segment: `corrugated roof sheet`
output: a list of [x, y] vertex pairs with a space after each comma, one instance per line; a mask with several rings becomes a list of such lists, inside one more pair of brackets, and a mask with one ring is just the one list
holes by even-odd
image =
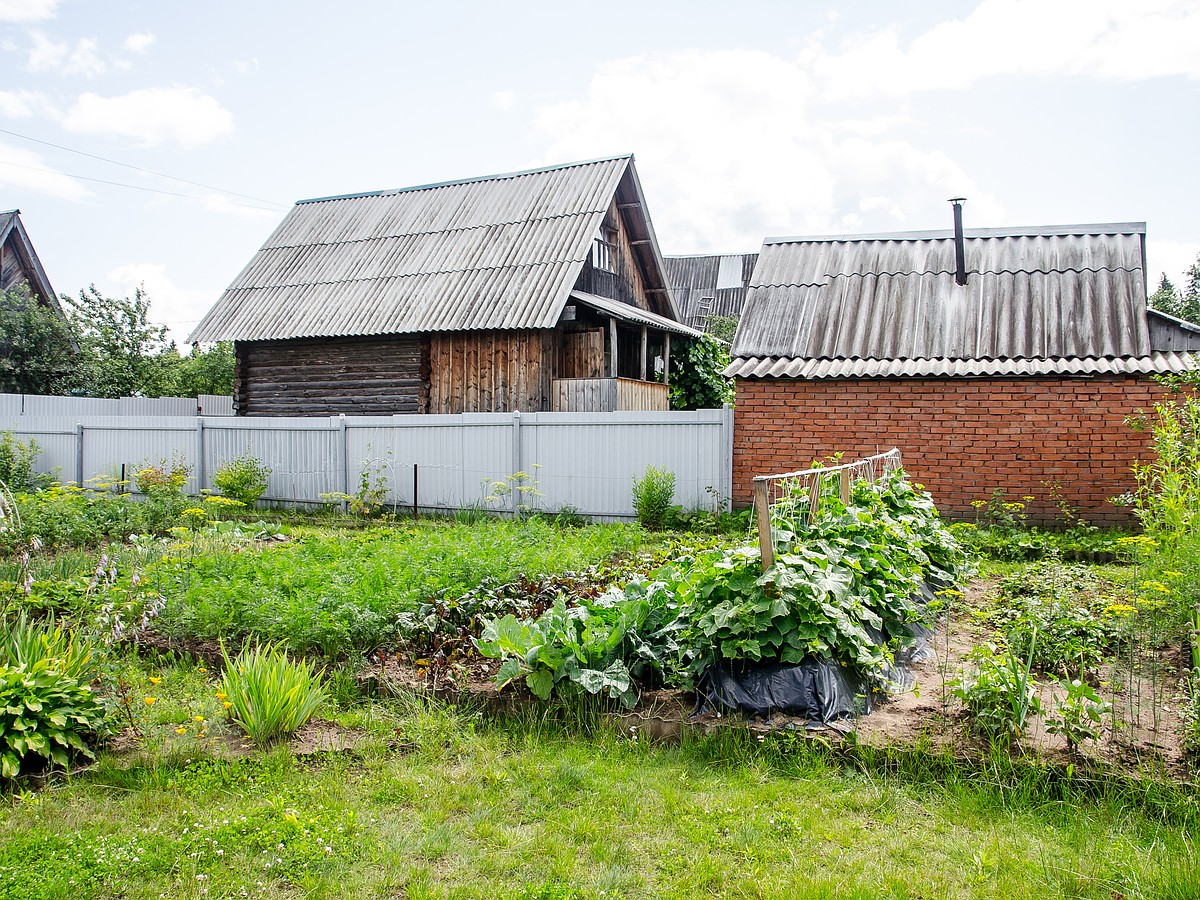
[[758, 256], [757, 252], [741, 254], [706, 255], [668, 257], [664, 259], [667, 279], [680, 309], [681, 320], [697, 328], [703, 328], [703, 317], [699, 312], [702, 298], [712, 298], [709, 315], [740, 317], [744, 306], [747, 288]]
[[725, 376], [749, 378], [782, 377], [803, 379], [865, 377], [954, 377], [1131, 374], [1176, 374], [1196, 367], [1191, 354], [1168, 351], [1154, 351], [1144, 357], [1118, 359], [1090, 358], [1019, 360], [910, 359], [900, 360], [839, 360], [756, 357], [736, 358], [724, 371]]
[[251, 340], [458, 330], [554, 327], [624, 174], [632, 169], [632, 157], [622, 157], [457, 182], [298, 203], [192, 333], [191, 340]]
[[702, 337], [704, 333], [657, 314], [614, 299], [579, 291], [572, 291], [570, 297], [602, 312], [626, 322], [652, 327], [687, 337]]
[[[948, 232], [769, 240], [764, 244], [748, 290], [746, 307], [732, 349], [738, 372], [766, 374], [784, 359], [789, 377], [834, 377], [830, 374], [1032, 374], [1083, 371], [1116, 360], [1142, 360], [1141, 367], [1152, 365], [1144, 280], [1144, 223], [1053, 228], [967, 230], [965, 241], [968, 285], [956, 285], [953, 234]], [[764, 369], [762, 360], [776, 360]]]

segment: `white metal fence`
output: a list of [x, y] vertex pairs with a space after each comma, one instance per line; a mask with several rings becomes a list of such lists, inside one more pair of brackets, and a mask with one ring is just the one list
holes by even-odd
[[[148, 462], [177, 460], [191, 469], [187, 490], [193, 494], [212, 487], [212, 474], [223, 462], [247, 452], [273, 469], [265, 500], [318, 503], [324, 494], [356, 494], [363, 478], [386, 485], [387, 503], [408, 509], [449, 510], [481, 505], [507, 509], [516, 501], [553, 512], [569, 506], [585, 515], [602, 518], [632, 518], [632, 480], [651, 465], [667, 468], [676, 476], [676, 503], [689, 508], [727, 508], [732, 491], [733, 409], [686, 412], [536, 413], [294, 418], [135, 416], [15, 416], [0, 410], [0, 431], [10, 431], [23, 440], [34, 438], [42, 449], [37, 467], [66, 481], [115, 484]], [[535, 490], [520, 494], [494, 490], [521, 471]]]
[[12, 417], [79, 416], [230, 416], [234, 414], [232, 397], [223, 395], [201, 395], [196, 398], [177, 398], [173, 397], [155, 398], [129, 397], [114, 399], [82, 397], [30, 395], [0, 393], [0, 421], [9, 421]]

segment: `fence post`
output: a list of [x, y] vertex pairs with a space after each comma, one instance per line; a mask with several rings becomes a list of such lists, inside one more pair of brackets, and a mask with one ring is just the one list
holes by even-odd
[[725, 510], [717, 510], [732, 512], [733, 508], [733, 492], [734, 488], [733, 467], [734, 445], [734, 409], [728, 404], [724, 404], [722, 414], [723, 457], [722, 462], [724, 484], [722, 493]]
[[82, 423], [77, 423], [75, 428], [76, 438], [76, 482], [79, 488], [83, 489], [84, 481], [84, 427]]
[[[521, 424], [521, 414], [519, 409], [513, 411], [512, 450], [511, 461], [513, 468], [512, 475], [522, 472], [521, 436], [520, 432]], [[514, 519], [519, 516], [519, 489], [520, 483], [515, 479], [510, 479], [512, 510]]]
[[756, 479], [754, 483], [754, 502], [757, 520], [762, 569], [764, 573], [774, 565], [774, 547], [770, 519], [768, 482]]
[[197, 460], [197, 493], [202, 494], [207, 486], [207, 482], [205, 464], [205, 444], [204, 421], [202, 416], [196, 416], [196, 440], [197, 444], [196, 448]]
[[840, 492], [841, 501], [845, 505], [849, 506], [850, 496], [850, 474], [849, 470], [844, 468], [839, 472]]
[[[345, 414], [339, 414], [337, 422], [337, 453], [339, 460], [339, 470], [340, 492], [345, 496], [349, 496], [348, 451], [347, 424]], [[347, 508], [347, 500], [343, 499], [341, 504], [343, 513]]]

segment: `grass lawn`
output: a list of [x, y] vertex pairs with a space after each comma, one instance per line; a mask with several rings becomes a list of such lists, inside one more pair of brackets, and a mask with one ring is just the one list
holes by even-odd
[[[474, 898], [919, 897], [1155, 898], [1200, 896], [1200, 860], [1194, 851], [1195, 801], [1181, 791], [1155, 811], [1121, 796], [1087, 801], [1022, 790], [1019, 778], [1005, 789], [952, 766], [935, 781], [881, 770], [855, 772], [783, 735], [760, 745], [745, 733], [698, 738], [673, 748], [633, 742], [614, 733], [535, 717], [494, 721], [451, 708], [400, 700], [356, 703], [338, 718], [367, 732], [359, 751], [296, 758], [285, 747], [239, 760], [215, 757], [198, 746], [146, 757], [105, 755], [94, 769], [35, 792], [17, 793], [0, 811], [0, 896], [17, 898], [304, 897]], [[191, 670], [167, 675], [193, 684], [204, 677]]]

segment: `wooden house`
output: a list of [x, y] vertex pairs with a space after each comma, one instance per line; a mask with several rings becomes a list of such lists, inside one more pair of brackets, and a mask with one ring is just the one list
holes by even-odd
[[740, 319], [749, 283], [758, 257], [758, 253], [710, 254], [665, 257], [668, 280], [683, 321], [693, 327], [707, 331], [708, 318], [717, 317]]
[[1153, 378], [1193, 368], [1192, 353], [1200, 349], [1200, 329], [1146, 308], [1144, 223], [771, 239], [764, 244], [754, 270], [726, 374], [735, 378], [734, 499], [748, 504], [753, 476], [797, 470], [834, 454], [860, 455], [899, 447], [907, 470], [930, 489], [944, 514], [973, 519], [978, 504], [999, 492], [1033, 521], [1055, 521], [1068, 506], [1093, 523], [1129, 522], [1131, 512], [1108, 501], [1134, 488], [1133, 463], [1150, 452], [1148, 436], [1131, 428], [1127, 420], [1162, 399], [1164, 390]]
[[15, 209], [0, 213], [0, 291], [6, 291], [24, 285], [28, 286], [30, 293], [40, 303], [63, 315], [58, 299], [53, 290], [44, 269], [20, 218], [20, 210]]
[[286, 415], [649, 410], [667, 410], [671, 339], [700, 334], [682, 323], [667, 280], [632, 155], [503, 175], [298, 202], [193, 332], [191, 341], [233, 340], [236, 350], [235, 406], [239, 415]]

